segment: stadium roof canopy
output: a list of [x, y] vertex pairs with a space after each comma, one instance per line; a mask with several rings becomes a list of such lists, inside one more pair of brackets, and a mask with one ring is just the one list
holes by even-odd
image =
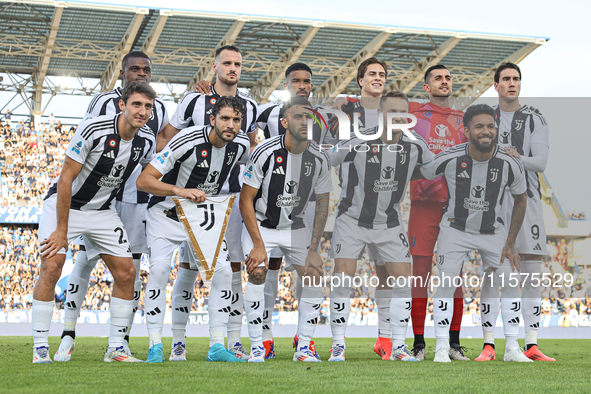
[[[453, 72], [455, 107], [462, 109], [490, 87], [495, 67], [506, 61], [518, 62], [549, 39], [545, 38], [338, 22], [180, 10], [152, 9], [91, 3], [41, 0], [8, 1], [0, 0], [0, 72], [9, 75], [0, 84], [0, 90], [17, 92], [29, 102], [31, 113], [42, 114], [41, 94], [69, 94], [90, 95], [115, 87], [122, 57], [131, 50], [140, 50], [151, 56], [153, 64], [152, 81], [166, 83], [171, 89], [163, 98], [177, 100], [183, 94], [171, 88], [175, 83], [189, 86], [202, 79], [212, 80], [211, 65], [215, 49], [221, 45], [234, 43], [243, 51], [243, 70], [239, 87], [250, 88], [250, 94], [259, 102], [265, 102], [280, 85], [286, 67], [296, 61], [308, 63], [314, 72], [315, 96], [333, 98], [340, 94], [359, 94], [359, 89], [355, 80], [356, 70], [360, 62], [374, 54], [389, 63], [388, 90], [399, 89], [416, 98], [425, 98], [422, 83], [423, 72], [431, 65], [443, 63]], [[52, 79], [60, 76], [77, 77], [81, 85], [76, 88], [63, 87]]]

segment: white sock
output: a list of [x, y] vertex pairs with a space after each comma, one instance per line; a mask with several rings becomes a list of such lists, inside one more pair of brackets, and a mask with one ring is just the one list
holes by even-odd
[[[292, 272], [293, 275], [295, 275], [296, 283], [295, 289], [296, 295], [296, 299], [298, 300], [298, 304], [301, 298], [303, 289], [303, 282], [300, 276], [298, 275], [296, 270], [294, 269]], [[294, 278], [294, 276], [291, 277]]]
[[298, 304], [299, 315], [298, 322], [298, 350], [305, 346], [309, 346], [310, 342], [314, 335], [318, 320], [321, 305], [323, 298], [322, 291], [322, 287], [317, 287], [304, 285], [302, 288], [302, 293], [300, 302]]
[[481, 291], [481, 324], [483, 332], [484, 343], [494, 344], [495, 334], [495, 329], [500, 309], [500, 297], [499, 286], [496, 275], [493, 271], [487, 270], [484, 274]]
[[227, 327], [228, 343], [228, 347], [232, 347], [237, 343], [241, 343], [241, 334], [243, 314], [244, 304], [244, 295], [242, 285], [242, 271], [232, 272], [232, 299], [231, 310]]
[[34, 342], [34, 348], [41, 347], [49, 347], [48, 342], [49, 332], [53, 311], [54, 301], [41, 301], [33, 299], [32, 306], [32, 330]]
[[230, 264], [216, 268], [211, 284], [208, 310], [209, 318], [210, 340], [210, 347], [218, 343], [224, 346], [224, 335], [226, 331], [228, 323], [232, 300], [232, 273]]
[[248, 331], [251, 343], [251, 348], [262, 346], [262, 328], [264, 305], [264, 284], [256, 285], [250, 282], [247, 282], [244, 298], [244, 303], [246, 315], [248, 323]]
[[501, 313], [503, 320], [503, 325], [506, 342], [506, 351], [519, 348], [518, 341], [519, 324], [521, 312], [521, 298], [511, 298], [501, 297]]
[[134, 284], [133, 312], [130, 319], [128, 326], [128, 337], [130, 334], [130, 332], [133, 325], [134, 319], [136, 313], [138, 308], [141, 295], [142, 286], [142, 282], [140, 277], [141, 265], [141, 259], [133, 259], [133, 262], [136, 269], [136, 278]]
[[528, 273], [529, 275], [527, 279], [523, 281], [522, 290], [522, 313], [525, 331], [525, 342], [526, 346], [529, 345], [537, 344], [537, 335], [540, 323], [542, 309], [541, 286], [534, 286], [531, 280], [532, 274], [539, 275], [541, 270], [541, 261], [531, 260], [521, 261], [521, 274]]
[[392, 288], [381, 288], [375, 291], [375, 297], [376, 305], [378, 309], [378, 336], [384, 338], [391, 338], [392, 334], [392, 331], [390, 319], [390, 307], [392, 296]]
[[496, 270], [497, 280], [503, 275], [505, 279], [502, 289], [501, 300], [501, 312], [506, 343], [505, 347], [506, 351], [520, 348], [519, 347], [518, 340], [520, 317], [522, 309], [521, 304], [520, 286], [518, 282], [515, 286], [515, 281], [512, 281], [506, 278], [516, 277], [519, 278], [519, 273], [512, 273], [510, 266], [506, 264]]
[[98, 260], [98, 257], [88, 261], [86, 252], [82, 250], [78, 252], [75, 264], [70, 276], [66, 295], [66, 299], [64, 304], [65, 314], [64, 318], [65, 322], [65, 329], [70, 331], [74, 331], [78, 316], [88, 289], [90, 276], [92, 271]]
[[273, 311], [275, 306], [275, 302], [278, 292], [278, 278], [279, 270], [270, 270], [270, 268], [267, 272], [264, 290], [265, 308], [263, 315], [263, 340], [273, 340], [272, 325], [272, 321]]
[[153, 262], [151, 265], [148, 282], [146, 288], [145, 300], [146, 322], [150, 343], [150, 347], [162, 343], [162, 333], [164, 317], [166, 310], [166, 285], [169, 279], [170, 273], [170, 262], [165, 260]]
[[124, 300], [112, 296], [110, 306], [110, 324], [109, 347], [114, 348], [119, 347], [124, 345], [124, 339], [127, 334], [127, 330], [129, 321], [129, 316], [132, 312], [133, 308], [133, 300]]
[[176, 279], [174, 284], [172, 296], [172, 327], [173, 341], [172, 346], [180, 342], [185, 344], [186, 327], [189, 315], [192, 309], [194, 289], [198, 271], [187, 269], [179, 266]]
[[390, 307], [390, 318], [392, 333], [392, 345], [394, 349], [404, 345], [409, 321], [410, 319], [412, 305], [411, 284], [410, 277], [403, 283], [401, 279], [399, 282], [405, 286], [399, 286], [395, 282], [391, 291], [392, 297]]
[[[445, 298], [435, 297], [434, 302], [433, 317], [435, 326], [436, 346], [436, 351], [442, 348], [449, 348], [449, 328], [453, 317], [454, 301], [453, 297]], [[442, 289], [440, 288], [438, 292]]]
[[344, 274], [345, 273], [335, 273], [334, 276], [339, 278], [339, 286], [333, 286], [330, 295], [330, 323], [333, 341], [333, 344], [345, 345], [345, 338], [351, 306], [350, 294], [352, 282], [352, 277]]

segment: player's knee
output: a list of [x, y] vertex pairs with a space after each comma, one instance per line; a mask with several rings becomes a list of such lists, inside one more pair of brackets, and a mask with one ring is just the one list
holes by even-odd
[[259, 266], [252, 270], [249, 274], [248, 281], [253, 284], [257, 285], [261, 285], [265, 283], [267, 269], [263, 266]]
[[43, 261], [42, 265], [42, 269], [41, 271], [43, 275], [43, 279], [49, 283], [55, 284], [59, 279], [62, 270], [63, 264], [59, 259], [54, 258], [52, 259], [48, 259]]
[[116, 282], [120, 285], [128, 285], [133, 286], [136, 278], [136, 269], [133, 263], [130, 261], [125, 264], [121, 264], [116, 271], [112, 272], [113, 277]]
[[163, 283], [161, 282], [167, 283], [170, 273], [170, 265], [165, 261], [156, 261], [158, 262], [153, 262], [150, 268], [149, 279], [150, 282]]

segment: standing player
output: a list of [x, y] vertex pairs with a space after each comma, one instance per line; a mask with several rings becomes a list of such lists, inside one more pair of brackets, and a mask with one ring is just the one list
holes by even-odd
[[[275, 358], [273, 333], [271, 328], [273, 311], [278, 291], [278, 277], [283, 255], [278, 247], [270, 253], [268, 269], [265, 282], [265, 309], [263, 317], [263, 345], [266, 351], [265, 359]], [[312, 71], [309, 66], [303, 63], [294, 63], [285, 70], [285, 81], [282, 87], [293, 97], [302, 97], [307, 99], [311, 94], [313, 86], [312, 81]], [[259, 106], [256, 127], [263, 130], [266, 139], [286, 134], [286, 130], [282, 123], [282, 112], [285, 102], [271, 102]], [[312, 140], [318, 144], [323, 144], [327, 130], [322, 124], [314, 123]], [[315, 202], [314, 193], [306, 209], [305, 218], [307, 227], [312, 229], [315, 210]], [[301, 295], [302, 279], [298, 277], [296, 285], [296, 299]], [[321, 104], [310, 107], [316, 111], [327, 107]], [[316, 354], [314, 341], [310, 342], [310, 348]], [[233, 319], [231, 315], [228, 333], [229, 340], [231, 335], [230, 328]], [[293, 344], [297, 347], [297, 335]], [[238, 328], [241, 324], [241, 320], [238, 320]]]
[[[228, 45], [216, 49], [215, 60], [212, 66], [216, 76], [216, 83], [210, 86], [207, 82], [202, 81], [198, 86], [206, 87], [211, 91], [207, 94], [196, 92], [189, 92], [184, 96], [171, 119], [170, 124], [166, 127], [159, 140], [158, 147], [162, 148], [179, 130], [192, 126], [204, 126], [209, 125], [211, 112], [214, 105], [222, 96], [234, 96], [241, 102], [245, 109], [240, 129], [242, 134], [247, 133], [251, 146], [255, 146], [256, 136], [254, 124], [257, 116], [257, 104], [251, 97], [238, 91], [238, 84], [241, 76], [242, 56], [240, 51], [236, 46]], [[248, 353], [241, 343], [241, 337], [243, 302], [243, 297], [241, 275], [241, 263], [243, 256], [241, 241], [242, 222], [239, 209], [239, 198], [236, 197], [226, 236], [229, 245], [232, 271], [232, 287], [234, 294], [228, 327], [228, 349], [243, 359], [248, 359]], [[180, 342], [184, 343], [185, 327], [189, 314], [184, 312], [187, 300], [182, 298], [182, 292], [177, 296], [173, 296], [173, 353]], [[235, 166], [222, 193], [240, 193], [241, 183], [239, 166]], [[194, 282], [193, 276], [197, 275], [196, 271], [190, 272], [188, 263], [181, 257], [181, 263], [179, 271], [180, 283]], [[175, 357], [171, 353], [171, 361]]]
[[[345, 334], [351, 307], [350, 292], [358, 258], [365, 246], [373, 246], [374, 257], [384, 265], [394, 283], [391, 293], [390, 316], [392, 343], [389, 360], [420, 361], [413, 357], [404, 342], [411, 311], [411, 286], [410, 279], [412, 268], [406, 233], [401, 223], [399, 206], [406, 194], [406, 188], [417, 165], [429, 161], [433, 156], [423, 139], [415, 133], [416, 139], [412, 140], [398, 129], [389, 140], [385, 132], [369, 141], [354, 137], [335, 148], [330, 155], [332, 165], [349, 164], [342, 167], [342, 189], [332, 243], [335, 260], [334, 275], [339, 278], [339, 285], [331, 289], [331, 327], [333, 339], [332, 353], [329, 361], [345, 361]], [[403, 92], [391, 92], [380, 99], [380, 111], [386, 126], [389, 112], [408, 113], [408, 99]], [[364, 131], [364, 134], [374, 134], [379, 130], [375, 128]], [[404, 124], [407, 120], [395, 117], [394, 123]]]
[[[241, 194], [240, 207], [247, 232], [243, 231], [243, 247], [248, 256], [245, 261], [249, 277], [245, 294], [245, 307], [251, 344], [250, 362], [264, 362], [266, 352], [263, 343], [264, 286], [268, 264], [267, 253], [278, 246], [288, 258], [303, 281], [302, 293], [299, 304], [298, 343], [293, 360], [319, 362], [310, 346], [317, 322], [322, 298], [322, 285], [318, 286], [322, 272], [322, 260], [318, 253], [318, 246], [327, 220], [329, 195], [332, 188], [330, 176], [330, 163], [328, 157], [320, 151], [317, 144], [307, 139], [307, 123], [311, 113], [309, 100], [296, 96], [283, 106], [282, 125], [288, 132], [261, 143], [253, 152], [244, 175], [244, 184]], [[316, 203], [312, 240], [304, 219], [304, 213], [312, 193], [315, 193]]]
[[[447, 182], [441, 177], [434, 180], [422, 179], [411, 182], [411, 208], [408, 227], [410, 242], [410, 250], [413, 257], [413, 275], [422, 278], [413, 285], [412, 325], [414, 336], [413, 356], [421, 360], [425, 358], [424, 328], [427, 304], [427, 284], [432, 268], [433, 255], [443, 209], [447, 200], [448, 194]], [[453, 85], [451, 73], [442, 65], [434, 65], [425, 72], [423, 89], [429, 94], [430, 102], [423, 105], [411, 102], [411, 112], [418, 118], [414, 130], [426, 140], [431, 151], [436, 154], [454, 145], [468, 141], [463, 133], [463, 112], [449, 108]], [[459, 286], [454, 295], [454, 315], [450, 325], [450, 357], [455, 360], [469, 361], [460, 345], [460, 331], [463, 312], [463, 289]]]
[[32, 323], [34, 343], [33, 363], [51, 363], [48, 353], [48, 337], [53, 309], [54, 288], [60, 276], [65, 259], [65, 247], [77, 236], [84, 235], [88, 244], [98, 251], [115, 279], [111, 301], [111, 332], [104, 361], [139, 362], [124, 351], [124, 340], [133, 310], [133, 290], [136, 273], [125, 228], [115, 210], [110, 207], [120, 187], [131, 176], [138, 164], [150, 162], [156, 138], [149, 128], [143, 128], [151, 114], [156, 93], [147, 83], [133, 82], [124, 89], [119, 104], [122, 113], [114, 116], [108, 115], [84, 121], [78, 127], [67, 149], [63, 167], [58, 180], [51, 187], [46, 197], [39, 230], [41, 260], [41, 273], [35, 286], [32, 313]]
[[[485, 104], [469, 106], [464, 116], [464, 133], [470, 142], [457, 145], [438, 154], [432, 161], [420, 169], [427, 180], [445, 176], [449, 189], [449, 200], [441, 220], [438, 241], [439, 284], [434, 301], [434, 313], [436, 342], [436, 354], [433, 362], [450, 362], [449, 327], [454, 311], [453, 297], [466, 254], [472, 250], [478, 250], [482, 257], [485, 273], [504, 282], [501, 306], [506, 340], [505, 361], [532, 362], [520, 351], [517, 339], [521, 309], [519, 281], [509, 279], [519, 275], [519, 258], [515, 246], [515, 241], [523, 220], [527, 202], [525, 173], [520, 161], [506, 154], [505, 149], [494, 143], [497, 132], [493, 109]], [[508, 235], [500, 216], [505, 186], [509, 188], [515, 200]]]
[[[525, 169], [527, 185], [527, 207], [524, 222], [516, 240], [516, 247], [521, 259], [521, 274], [527, 276], [522, 285], [522, 311], [525, 329], [525, 355], [532, 360], [543, 361], [555, 361], [555, 359], [546, 356], [538, 349], [537, 340], [542, 305], [540, 284], [533, 286], [533, 280], [540, 275], [542, 257], [546, 255], [546, 237], [542, 211], [539, 179], [537, 174], [544, 171], [548, 161], [548, 128], [545, 118], [534, 108], [519, 104], [519, 96], [521, 84], [521, 72], [518, 66], [512, 63], [504, 63], [495, 71], [494, 84], [499, 96], [499, 104], [495, 109], [497, 125], [499, 133], [495, 141], [505, 148], [508, 155], [521, 159]], [[481, 297], [482, 323], [484, 342], [484, 349], [477, 361], [487, 361], [495, 358], [494, 351], [494, 331], [499, 310], [498, 297], [498, 288], [488, 281], [483, 284]], [[514, 202], [507, 190], [504, 199], [502, 218], [507, 222]]]
[[[380, 102], [388, 75], [387, 64], [375, 57], [371, 57], [362, 62], [358, 68], [357, 75], [357, 82], [361, 90], [361, 99], [347, 98], [341, 108], [340, 101], [335, 102], [335, 106], [345, 112], [352, 121], [359, 115], [358, 126], [360, 130], [369, 130], [378, 127]], [[375, 261], [375, 267], [379, 284], [375, 292], [375, 299], [378, 310], [378, 337], [374, 346], [374, 352], [384, 360], [389, 360], [392, 352], [390, 312], [390, 308], [392, 297], [392, 289], [388, 282], [388, 271], [385, 266], [385, 261], [376, 260], [376, 253], [374, 245], [370, 244], [367, 249], [370, 260]], [[336, 116], [331, 118], [331, 132], [334, 138], [338, 138], [338, 120]], [[340, 168], [342, 174], [343, 167], [349, 165], [346, 161]]]
[[[203, 202], [207, 196], [226, 194], [229, 175], [238, 162], [245, 162], [249, 153], [249, 140], [240, 130], [245, 109], [237, 97], [220, 97], [215, 103], [210, 116], [211, 127], [190, 127], [177, 134], [141, 174], [137, 182], [138, 188], [153, 195], [148, 205], [147, 220], [147, 239], [150, 250], [150, 275], [146, 290], [146, 310], [150, 347], [147, 362], [159, 363], [164, 361], [161, 339], [166, 301], [165, 289], [170, 275], [170, 263], [174, 252], [186, 239], [185, 231], [177, 215], [175, 205], [170, 196], [176, 196], [190, 199], [195, 202]], [[217, 263], [211, 285], [209, 303], [210, 347], [206, 361], [242, 361], [224, 348], [224, 334], [228, 320], [231, 301], [231, 271], [228, 256], [220, 256]], [[185, 269], [186, 273], [182, 277], [180, 268], [173, 292], [173, 301], [179, 302], [177, 294], [185, 294], [184, 315], [188, 316], [191, 307], [197, 271]], [[171, 353], [171, 359], [186, 360], [184, 330], [183, 321], [174, 321], [177, 330], [182, 330], [182, 336], [176, 339], [181, 351]], [[185, 280], [187, 275], [192, 275], [189, 280]]]
[[[131, 327], [139, 302], [142, 284], [140, 277], [140, 263], [142, 254], [148, 252], [146, 243], [145, 224], [145, 213], [149, 197], [147, 193], [138, 191], [136, 187], [136, 182], [141, 170], [140, 166], [136, 169], [125, 184], [121, 186], [115, 200], [115, 207], [127, 231], [136, 273], [134, 288], [134, 298], [133, 313], [125, 339], [125, 350], [130, 354], [128, 344]], [[91, 273], [99, 258], [97, 251], [91, 248], [87, 249], [82, 244], [69, 280], [68, 289], [66, 294], [64, 330], [62, 334], [62, 341], [53, 360], [60, 361], [69, 361], [75, 345], [75, 329], [78, 316], [88, 288]], [[123, 88], [132, 82], [137, 81], [151, 83], [151, 59], [142, 52], [130, 52], [123, 59], [120, 74], [123, 79]], [[85, 119], [93, 118], [106, 115], [115, 115], [121, 111], [119, 104], [122, 94], [122, 88], [117, 88], [111, 91], [99, 94], [92, 100], [85, 115]], [[157, 97], [154, 103], [154, 107], [146, 125], [152, 132], [155, 137], [168, 123], [168, 115], [163, 100]], [[153, 149], [157, 148], [154, 143]]]

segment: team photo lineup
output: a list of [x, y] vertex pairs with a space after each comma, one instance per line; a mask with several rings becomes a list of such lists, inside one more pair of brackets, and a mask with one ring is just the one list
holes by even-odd
[[[429, 293], [436, 284], [432, 310], [436, 343], [434, 362], [470, 361], [459, 341], [464, 303], [462, 273], [466, 255], [476, 250], [482, 258], [480, 309], [484, 348], [475, 361], [495, 361], [495, 324], [501, 314], [506, 348], [500, 359], [516, 362], [556, 361], [537, 348], [542, 306], [541, 259], [547, 254], [539, 178], [548, 161], [548, 125], [540, 111], [519, 101], [522, 71], [514, 62], [497, 66], [492, 83], [498, 94], [497, 105], [474, 104], [462, 111], [450, 108], [454, 76], [442, 63], [428, 68], [421, 82], [430, 99], [424, 103], [412, 102], [403, 91], [387, 91], [388, 66], [377, 53], [360, 63], [355, 79], [361, 91], [357, 97], [340, 97], [328, 106], [313, 94], [314, 75], [307, 63], [295, 62], [285, 69], [283, 87], [290, 99], [258, 105], [248, 94], [239, 91], [243, 55], [236, 45], [217, 47], [212, 68], [215, 83], [201, 81], [183, 96], [173, 114], [150, 85], [153, 70], [150, 57], [141, 51], [128, 52], [121, 64], [122, 87], [95, 95], [65, 150], [64, 164], [45, 195], [39, 226], [40, 273], [35, 283], [32, 306], [33, 363], [76, 361], [76, 325], [96, 263], [102, 259], [113, 278], [108, 344], [103, 361], [165, 363], [162, 337], [172, 259], [179, 259], [172, 294], [172, 345], [168, 361], [187, 361], [186, 330], [197, 281], [204, 281], [208, 290], [209, 351], [200, 356], [211, 362], [264, 362], [276, 358], [272, 322], [282, 265], [296, 278], [297, 332], [293, 332], [294, 362], [348, 362], [346, 333], [352, 306], [351, 294], [359, 261], [366, 252], [376, 272], [372, 279], [378, 320], [374, 352], [384, 360], [426, 362], [425, 327]], [[71, 242], [79, 248], [66, 293], [63, 334], [58, 349], [49, 349], [49, 331], [54, 310], [54, 292]], [[145, 307], [147, 360], [130, 353], [129, 342], [142, 291]], [[329, 354], [318, 354], [313, 338], [327, 297], [332, 344]], [[325, 258], [320, 252], [329, 215], [335, 216], [329, 255], [334, 263], [328, 279]], [[139, 274], [142, 254], [149, 258], [149, 275], [145, 286]], [[410, 192], [408, 231], [402, 223], [401, 204]], [[415, 339], [412, 348], [404, 343], [410, 321]], [[242, 337], [243, 316], [246, 320], [247, 342]], [[439, 274], [431, 277], [434, 255]], [[323, 291], [327, 280], [331, 283], [328, 298]], [[520, 321], [525, 329], [525, 338], [519, 338]]]

